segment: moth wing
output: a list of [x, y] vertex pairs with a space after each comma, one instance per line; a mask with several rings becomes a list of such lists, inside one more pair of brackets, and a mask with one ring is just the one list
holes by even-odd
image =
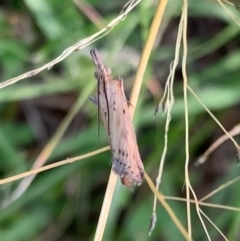
[[109, 97], [109, 113], [110, 133], [110, 141], [113, 159], [112, 161], [113, 171], [120, 176], [123, 183], [124, 184], [129, 187], [133, 185], [141, 185], [143, 177], [144, 169], [141, 158], [139, 152], [134, 129], [132, 123], [127, 101], [123, 88], [123, 84], [121, 79], [117, 80], [113, 80], [111, 85]]

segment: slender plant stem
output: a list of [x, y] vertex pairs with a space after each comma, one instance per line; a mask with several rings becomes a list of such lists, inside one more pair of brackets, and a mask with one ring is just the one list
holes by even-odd
[[132, 95], [131, 93], [130, 101], [132, 105], [130, 106], [130, 110], [133, 116], [135, 109], [136, 105], [139, 95], [142, 83], [143, 78], [149, 58], [151, 52], [159, 29], [168, 0], [160, 0], [157, 7], [157, 10], [150, 28], [149, 34], [144, 47], [136, 74], [136, 76], [134, 84], [132, 90]]
[[[138, 99], [142, 83], [143, 78], [149, 58], [155, 40], [157, 35], [158, 31], [168, 0], [160, 0], [158, 5], [157, 10], [150, 28], [149, 34], [145, 44], [144, 49], [140, 61], [137, 71], [135, 81], [132, 90], [130, 100], [131, 105], [130, 106], [130, 112], [132, 117], [133, 117], [135, 109]], [[101, 241], [102, 239], [106, 224], [107, 219], [109, 212], [113, 196], [117, 180], [117, 176], [111, 171], [107, 188], [105, 194], [103, 203], [97, 227], [95, 234], [94, 241]]]

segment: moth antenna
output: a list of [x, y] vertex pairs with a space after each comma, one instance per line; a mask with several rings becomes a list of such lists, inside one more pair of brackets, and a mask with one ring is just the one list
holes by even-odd
[[99, 101], [100, 103], [99, 98], [99, 81], [97, 81], [97, 104], [98, 112], [97, 117], [98, 121], [97, 119], [98, 125], [97, 124], [98, 133], [97, 131], [98, 135], [98, 145], [99, 143], [100, 129], [100, 117], [101, 119], [100, 114], [100, 105]]
[[103, 86], [104, 90], [104, 94], [106, 99], [107, 113], [107, 123], [108, 127], [107, 125], [108, 128], [107, 133], [109, 138], [110, 134], [110, 123], [109, 119], [110, 121], [109, 116], [110, 116], [109, 103], [108, 97], [106, 89], [106, 85]]
[[89, 98], [93, 104], [97, 107], [98, 107], [98, 102], [96, 98], [92, 96], [89, 96]]

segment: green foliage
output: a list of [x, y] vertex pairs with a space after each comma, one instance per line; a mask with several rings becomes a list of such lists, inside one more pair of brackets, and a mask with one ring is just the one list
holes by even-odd
[[[95, 150], [107, 144], [106, 138], [102, 125], [98, 144], [97, 129], [97, 109], [88, 101], [87, 92], [93, 92], [96, 81], [93, 76], [94, 68], [89, 52], [90, 48], [98, 47], [104, 57], [104, 61], [112, 70], [113, 74], [125, 77], [125, 92], [129, 95], [133, 79], [155, 9], [156, 1], [142, 1], [112, 32], [91, 46], [73, 54], [48, 71], [44, 71], [35, 76], [0, 90], [0, 115], [1, 120], [0, 137], [0, 173], [1, 179], [30, 170], [38, 155], [53, 135], [60, 124], [78, 97], [84, 96], [84, 104], [48, 160], [49, 163], [59, 161]], [[0, 212], [0, 241], [51, 240], [92, 240], [94, 235], [110, 170], [110, 153], [106, 152], [93, 157], [47, 171], [39, 174], [21, 198]], [[11, 0], [0, 4], [0, 70], [1, 82], [41, 66], [61, 54], [63, 50], [83, 38], [95, 33], [98, 29], [72, 1], [42, 0], [26, 0], [18, 4]], [[239, 122], [239, 65], [240, 61], [239, 38], [240, 33], [239, 28], [222, 8], [214, 1], [202, 1], [197, 4], [193, 0], [189, 2], [189, 20], [188, 73], [189, 83], [208, 108], [213, 111], [223, 124], [229, 130]], [[163, 90], [169, 69], [169, 63], [173, 60], [176, 36], [181, 10], [179, 3], [173, 0], [169, 2], [161, 44], [156, 44], [145, 76], [134, 119], [140, 151], [147, 173], [155, 180], [164, 144], [164, 132], [165, 118], [160, 113], [154, 120], [153, 113], [156, 105], [161, 98], [161, 94], [154, 96], [148, 88], [156, 78], [160, 84], [159, 93]], [[152, 210], [153, 196], [146, 183], [132, 192], [118, 183], [103, 240], [184, 240], [164, 209], [159, 205], [157, 210], [158, 220], [151, 237], [148, 237], [148, 229]], [[189, 92], [190, 146], [190, 174], [193, 186], [199, 196], [203, 196], [220, 185], [238, 176], [239, 172], [235, 159], [236, 152], [229, 143], [221, 146], [204, 166], [197, 169], [191, 166], [213, 141], [222, 134], [217, 125]], [[164, 195], [183, 196], [185, 151], [184, 138], [184, 110], [180, 67], [175, 79], [175, 101], [169, 133], [169, 142], [168, 151], [161, 188]], [[230, 240], [238, 240], [239, 215], [233, 211], [204, 207], [206, 213]], [[104, 0], [87, 2], [100, 13], [106, 23], [118, 15], [125, 2]], [[211, 202], [239, 207], [238, 182], [212, 198]], [[0, 203], [7, 200], [21, 181], [14, 181], [0, 186]], [[194, 241], [207, 239], [192, 205]], [[182, 223], [186, 226], [186, 206], [184, 202], [168, 201]], [[207, 227], [213, 240], [218, 240], [219, 235], [209, 223]], [[233, 7], [231, 10], [239, 14]]]

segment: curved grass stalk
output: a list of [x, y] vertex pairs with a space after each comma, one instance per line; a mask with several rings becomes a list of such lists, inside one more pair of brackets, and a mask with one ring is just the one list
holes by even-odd
[[[240, 18], [235, 16], [229, 9], [228, 11], [228, 8], [223, 4], [222, 0], [217, 0], [217, 1], [221, 6], [230, 16], [237, 25], [240, 26]], [[226, 0], [225, 2], [227, 2]]]
[[28, 177], [44, 171], [48, 170], [64, 165], [73, 163], [80, 160], [85, 159], [92, 156], [99, 154], [106, 151], [110, 149], [109, 145], [100, 149], [75, 157], [71, 158], [69, 158], [66, 160], [61, 161], [51, 164], [47, 165], [43, 167], [40, 167], [36, 169], [28, 171], [23, 173], [0, 180], [0, 185], [2, 185], [11, 182], [21, 179], [25, 177]]
[[190, 86], [188, 85], [187, 87], [189, 90], [194, 96], [198, 101], [204, 108], [213, 119], [219, 126], [228, 137], [233, 143], [237, 150], [239, 156], [240, 152], [240, 146], [238, 144], [230, 134], [222, 125], [220, 122], [214, 115], [206, 106], [193, 90], [192, 90]]
[[238, 177], [224, 184], [217, 188], [213, 191], [204, 197], [200, 199], [200, 201], [204, 201], [204, 200], [208, 199], [220, 191], [233, 184], [236, 182], [240, 181], [240, 177]]
[[[193, 204], [194, 204], [198, 203], [201, 207], [202, 206], [210, 207], [227, 210], [238, 212], [240, 212], [240, 208], [231, 206], [224, 205], [218, 204], [210, 203], [199, 201], [195, 202], [197, 201], [193, 199], [190, 199], [189, 202]], [[176, 201], [186, 202], [187, 200], [186, 198], [182, 198], [170, 196], [165, 196], [163, 197], [167, 200], [171, 200]]]
[[[201, 210], [200, 211], [202, 214], [212, 225], [219, 233], [223, 238], [224, 240], [228, 241], [228, 240], [218, 227], [214, 224], [208, 216]], [[212, 240], [210, 238], [209, 236], [209, 240]]]
[[96, 33], [84, 39], [83, 39], [64, 50], [61, 55], [49, 62], [44, 65], [43, 66], [33, 70], [26, 72], [23, 74], [0, 83], [0, 89], [4, 88], [17, 82], [23, 79], [31, 77], [36, 75], [42, 71], [47, 69], [47, 70], [51, 69], [54, 65], [60, 62], [66, 58], [70, 55], [75, 51], [82, 49], [96, 41], [101, 38], [107, 34], [116, 26], [122, 21], [124, 20], [129, 12], [141, 2], [141, 0], [130, 0], [122, 12], [105, 27]]
[[[205, 163], [208, 159], [209, 155], [214, 151], [223, 143], [228, 140], [229, 140], [229, 136], [226, 134], [224, 134], [213, 143], [198, 159], [195, 164], [195, 166], [198, 166]], [[240, 134], [240, 124], [238, 124], [232, 128], [228, 133], [232, 137]]]

